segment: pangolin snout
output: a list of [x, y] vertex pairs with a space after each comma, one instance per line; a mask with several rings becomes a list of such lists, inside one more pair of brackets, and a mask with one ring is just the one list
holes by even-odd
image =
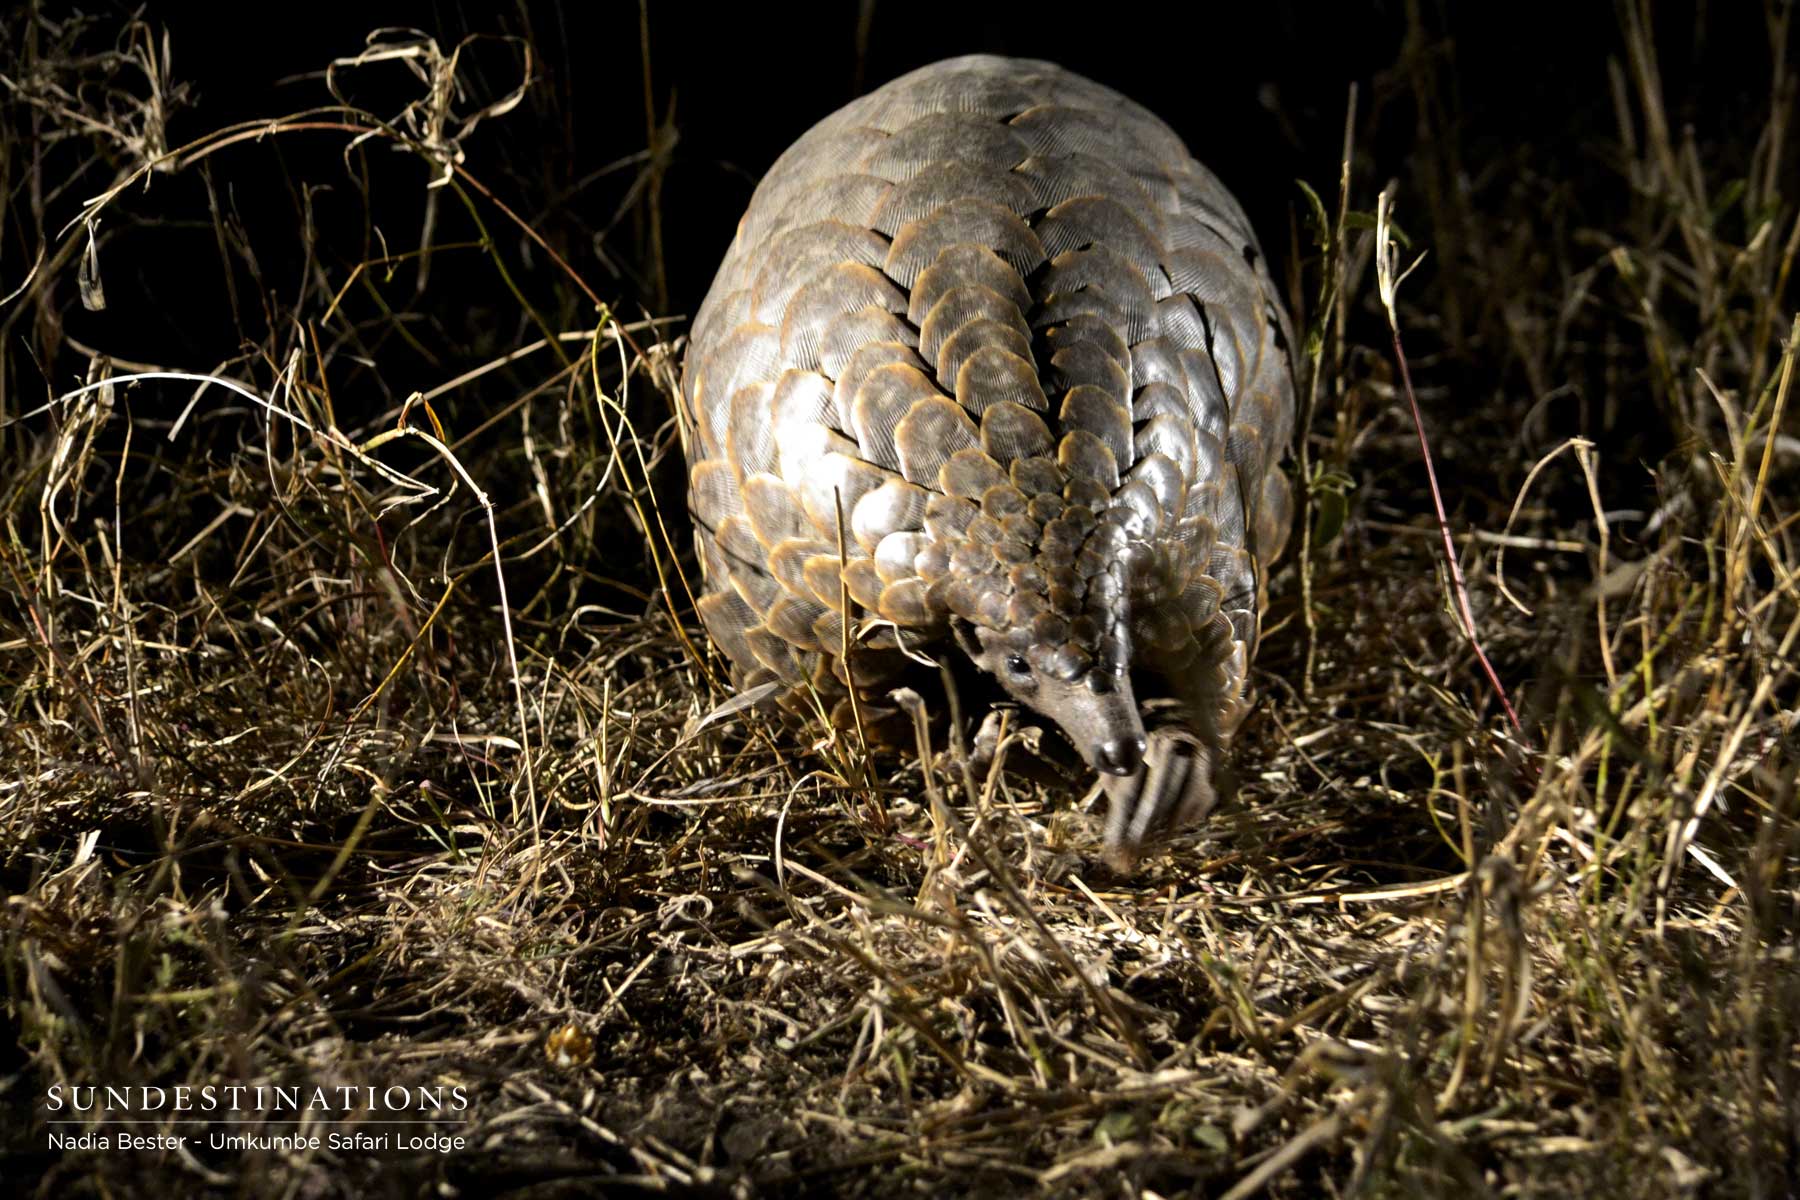
[[1098, 745], [1094, 751], [1093, 757], [1095, 768], [1110, 775], [1132, 776], [1142, 764], [1146, 748], [1146, 739], [1140, 736], [1129, 736], [1110, 739]]

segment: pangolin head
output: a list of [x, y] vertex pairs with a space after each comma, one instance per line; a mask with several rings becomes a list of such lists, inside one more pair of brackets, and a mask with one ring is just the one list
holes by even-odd
[[956, 640], [975, 665], [995, 678], [1014, 699], [1055, 722], [1091, 767], [1104, 774], [1130, 776], [1140, 770], [1145, 750], [1145, 728], [1131, 684], [1130, 583], [1146, 548], [1133, 534], [1134, 510], [1110, 504], [1111, 496], [1091, 480], [1070, 476], [1042, 458], [1042, 479], [1015, 469], [1009, 482], [984, 490], [977, 513], [960, 530], [948, 522], [918, 563], [932, 606], [948, 613]]

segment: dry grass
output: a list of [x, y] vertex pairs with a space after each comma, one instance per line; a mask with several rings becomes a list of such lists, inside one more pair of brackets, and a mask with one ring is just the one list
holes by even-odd
[[[1326, 187], [1294, 288], [1309, 337], [1306, 546], [1277, 577], [1237, 804], [1126, 879], [1099, 864], [1096, 823], [1066, 791], [971, 773], [955, 742], [895, 760], [713, 709], [723, 701], [684, 592], [668, 326], [614, 320], [564, 244], [506, 206], [467, 144], [476, 121], [526, 121], [524, 46], [486, 43], [513, 76], [472, 99], [453, 48], [397, 40], [330, 75], [337, 104], [171, 146], [165, 130], [185, 95], [151, 29], [20, 23], [6, 44], [0, 406], [0, 811], [4, 1012], [18, 1032], [0, 1052], [0, 1172], [41, 1194], [415, 1195], [662, 1190], [728, 1195], [1786, 1195], [1800, 1170], [1797, 585], [1794, 75], [1780, 54], [1742, 65], [1769, 99], [1737, 142], [1709, 142], [1670, 118], [1645, 5], [1626, 5], [1611, 79], [1618, 128], [1579, 191], [1535, 167], [1528, 148], [1471, 174], [1456, 143], [1450, 50], [1421, 27], [1350, 122], [1342, 187]], [[53, 1084], [461, 1085], [471, 1098], [461, 1154], [47, 1152], [43, 1092]], [[133, 286], [131, 247], [187, 222], [225, 265], [242, 351], [221, 362], [124, 362], [67, 331]], [[231, 185], [304, 139], [328, 139], [363, 235], [337, 241], [293, 179], [305, 268], [285, 290], [268, 282]], [[1394, 352], [1402, 338], [1434, 445], [1476, 630], [1453, 603]], [[1378, 296], [1375, 194], [1399, 170], [1398, 210], [1426, 264], [1399, 287], [1392, 343]], [[1422, 140], [1405, 165], [1359, 153], [1381, 112], [1412, 113]], [[356, 106], [354, 80], [412, 67], [413, 100], [385, 115]], [[478, 289], [490, 343], [459, 343], [456, 306]], [[1514, 731], [1478, 667], [1475, 631], [1523, 719]], [[658, 155], [632, 194], [654, 214]], [[1774, 7], [1769, 44], [1787, 45], [1791, 6]], [[410, 247], [367, 234], [414, 221]], [[380, 164], [424, 161], [407, 187]]]

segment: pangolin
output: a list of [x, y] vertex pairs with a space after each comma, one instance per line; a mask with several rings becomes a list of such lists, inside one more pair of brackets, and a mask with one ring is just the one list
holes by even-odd
[[1128, 865], [1151, 834], [1199, 819], [1213, 806], [1213, 769], [1244, 713], [1267, 568], [1283, 547], [1293, 504], [1279, 461], [1292, 437], [1294, 398], [1288, 321], [1242, 208], [1161, 120], [1115, 91], [1047, 62], [972, 55], [928, 65], [842, 107], [795, 141], [762, 179], [693, 324], [682, 377], [683, 434], [704, 589], [699, 613], [740, 687], [777, 695], [792, 709], [875, 723], [896, 710], [887, 695], [915, 661], [963, 657], [1064, 733], [1108, 791], [1107, 852]]

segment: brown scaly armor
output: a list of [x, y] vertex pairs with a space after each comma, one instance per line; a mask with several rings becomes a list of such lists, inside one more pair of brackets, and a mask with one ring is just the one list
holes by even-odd
[[[962, 655], [1063, 731], [1108, 787], [1108, 851], [1127, 862], [1157, 829], [1198, 819], [1213, 805], [1212, 768], [1243, 716], [1267, 566], [1281, 550], [1291, 518], [1290, 486], [1278, 466], [1292, 435], [1294, 399], [1287, 320], [1243, 210], [1162, 121], [1118, 93], [1047, 63], [977, 55], [930, 65], [849, 104], [800, 137], [763, 178], [694, 324], [681, 388], [692, 514], [706, 582], [700, 614], [742, 688], [768, 684], [791, 706], [849, 720], [852, 679], [868, 721], [893, 710], [886, 694], [920, 656]], [[853, 654], [843, 661], [847, 593]]]

